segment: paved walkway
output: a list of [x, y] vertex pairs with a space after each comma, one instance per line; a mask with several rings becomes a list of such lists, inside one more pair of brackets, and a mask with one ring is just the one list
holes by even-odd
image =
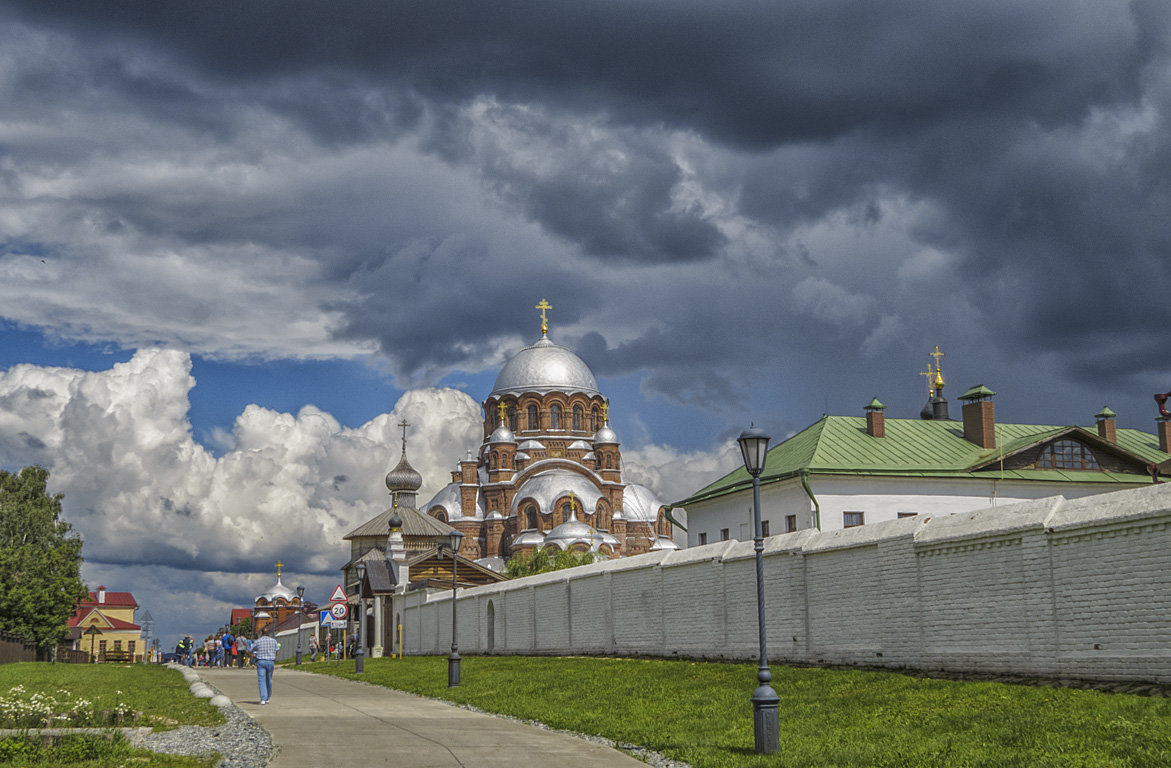
[[646, 768], [646, 764], [616, 750], [573, 737], [466, 710], [447, 704], [334, 677], [278, 667], [275, 673], [273, 698], [264, 706], [259, 705], [256, 670], [197, 669], [201, 676], [254, 718], [270, 734], [278, 750], [268, 768], [319, 768], [324, 765], [367, 766], [394, 766], [398, 768], [495, 768], [512, 768], [536, 758], [543, 764], [576, 768]]

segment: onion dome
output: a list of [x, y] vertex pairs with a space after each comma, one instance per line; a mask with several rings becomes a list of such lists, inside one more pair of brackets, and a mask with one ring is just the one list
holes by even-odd
[[597, 432], [594, 436], [593, 440], [595, 447], [601, 445], [618, 445], [619, 441], [616, 434], [607, 423], [601, 428]]
[[286, 601], [290, 601], [296, 598], [296, 593], [283, 584], [278, 576], [276, 583], [266, 591], [263, 595], [271, 604], [275, 599], [280, 598]]
[[500, 443], [515, 444], [516, 438], [512, 432], [503, 422], [491, 435], [489, 439], [489, 444], [496, 444]]
[[423, 480], [420, 474], [408, 462], [404, 451], [399, 463], [387, 475], [385, 481], [386, 487], [392, 492], [398, 491], [415, 492], [421, 487]]
[[556, 344], [543, 335], [538, 342], [521, 350], [506, 363], [496, 379], [490, 398], [509, 394], [515, 395], [527, 392], [547, 393], [553, 391], [563, 392], [567, 394], [580, 392], [589, 395], [599, 395], [596, 378], [585, 362], [569, 349]]
[[402, 517], [400, 516], [397, 507], [393, 509], [388, 521], [388, 528], [390, 532], [401, 531], [403, 523]]

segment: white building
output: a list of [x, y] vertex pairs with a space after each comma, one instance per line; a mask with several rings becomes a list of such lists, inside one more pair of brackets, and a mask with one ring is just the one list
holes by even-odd
[[[1098, 414], [1096, 431], [1079, 427], [995, 423], [992, 391], [980, 385], [965, 393], [962, 422], [947, 420], [947, 406], [938, 390], [919, 419], [885, 419], [883, 406], [876, 398], [867, 406], [865, 417], [827, 416], [771, 449], [760, 481], [764, 536], [809, 528], [832, 530], [923, 514], [949, 514], [1062, 494], [1067, 499], [1152, 484], [1152, 467], [1171, 459], [1171, 424], [1158, 421], [1158, 435], [1116, 427], [1116, 415], [1106, 407]], [[752, 482], [741, 467], [675, 504], [688, 510], [688, 546], [752, 537]]]

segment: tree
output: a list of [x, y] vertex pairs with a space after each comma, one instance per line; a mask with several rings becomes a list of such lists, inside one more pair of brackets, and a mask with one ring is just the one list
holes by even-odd
[[26, 467], [17, 474], [0, 470], [0, 629], [18, 634], [37, 645], [42, 658], [47, 656], [50, 649], [68, 636], [67, 620], [76, 610], [77, 601], [88, 595], [80, 576], [82, 542], [69, 524], [60, 520], [62, 495], [48, 495], [47, 490], [48, 470], [38, 467]]
[[510, 578], [516, 578], [594, 563], [597, 558], [593, 552], [578, 552], [551, 547], [539, 547], [533, 551], [516, 555], [508, 560], [505, 567], [506, 573]]

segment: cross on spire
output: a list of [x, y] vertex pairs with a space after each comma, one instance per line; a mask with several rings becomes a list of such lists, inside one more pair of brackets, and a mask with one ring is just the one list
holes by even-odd
[[941, 371], [941, 365], [940, 358], [946, 355], [942, 352], [936, 344], [934, 352], [929, 353], [935, 360], [935, 374], [932, 383], [935, 390], [942, 390], [945, 384]]
[[928, 394], [930, 397], [933, 392], [933, 377], [936, 373], [933, 369], [931, 363], [928, 363], [927, 370], [919, 373], [919, 375], [927, 376]]
[[542, 329], [542, 334], [543, 336], [547, 334], [548, 327], [547, 320], [546, 311], [553, 308], [547, 301], [545, 298], [542, 298], [535, 308], [541, 311]]
[[411, 426], [404, 418], [397, 424], [402, 430], [402, 450], [404, 457], [406, 452], [406, 440], [407, 428]]
[[279, 560], [274, 564], [277, 569], [277, 573], [278, 581], [281, 577], [282, 569], [285, 565]]

